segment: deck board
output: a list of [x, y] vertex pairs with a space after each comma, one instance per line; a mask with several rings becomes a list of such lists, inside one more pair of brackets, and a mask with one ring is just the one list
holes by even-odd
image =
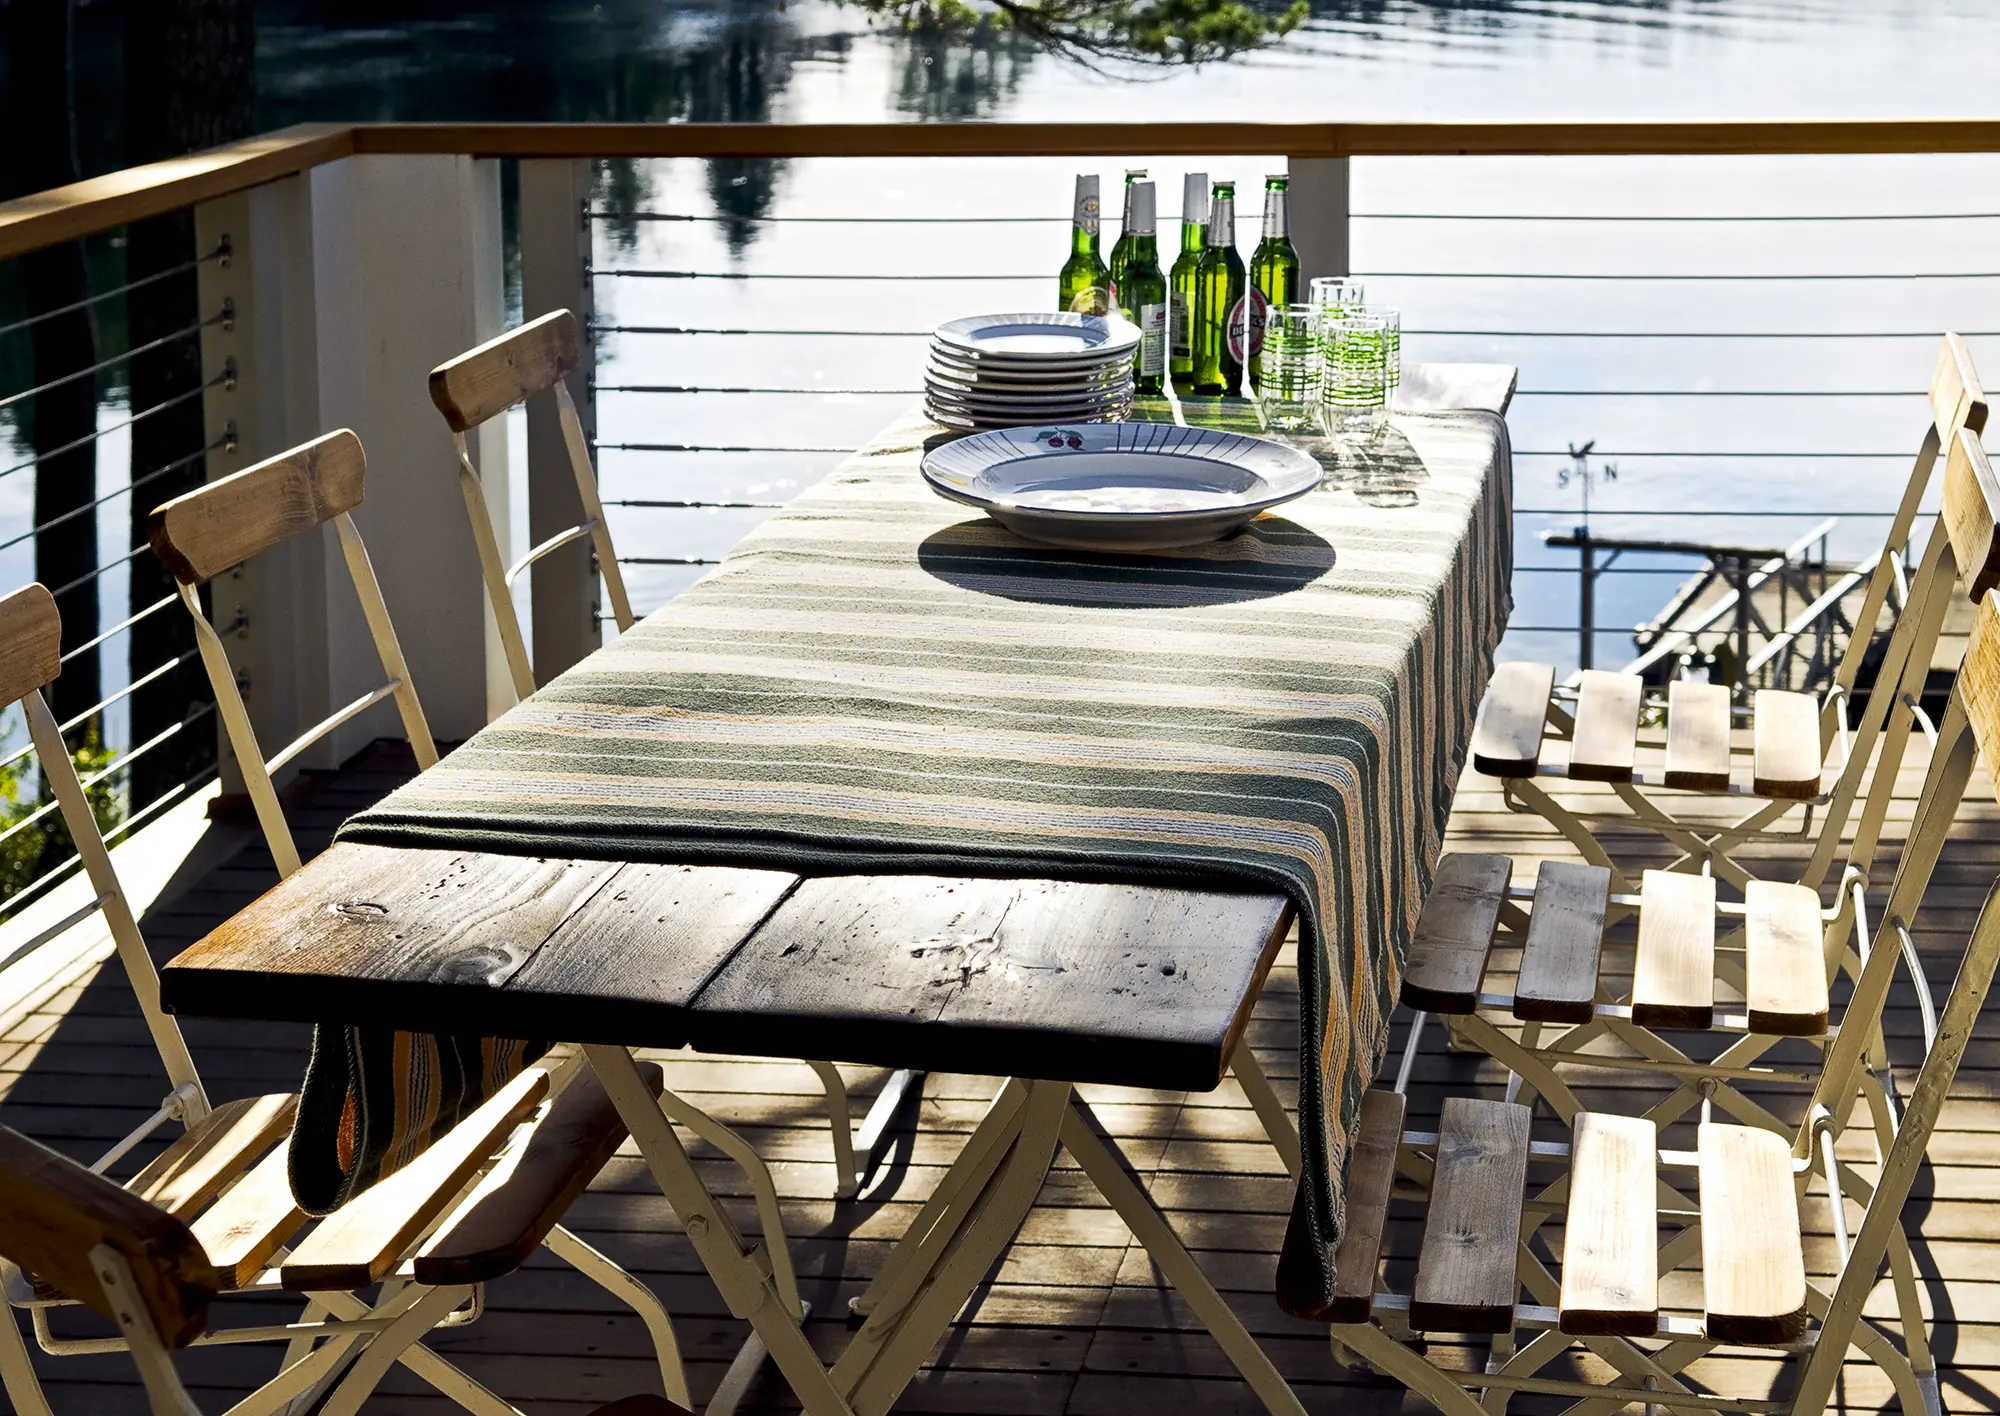
[[[900, 1412], [1086, 1416], [1142, 1410], [1252, 1416], [1263, 1410], [1183, 1304], [1161, 1286], [1145, 1254], [1066, 1157], [1059, 1158], [1021, 1235], [947, 1341], [942, 1366], [919, 1377], [896, 1407]], [[1312, 1410], [1359, 1416], [1429, 1410], [1395, 1386], [1336, 1367], [1321, 1329], [1280, 1313], [1270, 1283], [1291, 1195], [1282, 1166], [1233, 1080], [1204, 1095], [1092, 1086], [1084, 1092], [1194, 1253]], [[819, 1087], [803, 1064], [681, 1055], [662, 1056], [673, 1088], [735, 1125], [773, 1164], [803, 1286], [817, 1313], [833, 1313], [865, 1283], [978, 1119], [991, 1081], [938, 1074], [896, 1132], [885, 1170], [860, 1202], [837, 1203]], [[1920, 1267], [1939, 1276], [1942, 1317], [1935, 1331], [1948, 1410], [2000, 1407], [2000, 1180], [2000, 1021], [1989, 1017], [1975, 1037], [1912, 1198]], [[0, 1120], [86, 1158], [154, 1107], [165, 1085], [121, 984], [84, 960], [17, 998], [0, 986]], [[570, 1413], [658, 1383], [641, 1325], [595, 1287], [544, 1254], [490, 1289], [485, 1319], [432, 1341], [531, 1413]], [[742, 1338], [629, 1143], [570, 1213], [570, 1225], [654, 1286], [674, 1311], [697, 1400], [705, 1402]], [[1940, 1000], [1964, 935], [2000, 866], [2000, 810], [1980, 775], [1915, 932]], [[189, 1042], [218, 1100], [297, 1084], [309, 1039], [302, 1026], [187, 1019]], [[244, 846], [149, 911], [143, 924], [157, 957], [173, 955], [276, 879], [267, 853]], [[1532, 879], [1537, 860], [1574, 858], [1535, 818], [1507, 811], [1494, 780], [1467, 775], [1447, 848], [1512, 854], [1517, 879]], [[144, 1405], [130, 1363], [119, 1357], [52, 1359], [36, 1355], [57, 1412], [139, 1416]], [[294, 813], [304, 852], [322, 850], [339, 818], [387, 790], [407, 772], [406, 756], [377, 750], [309, 798]], [[1297, 973], [1287, 945], [1246, 1034], [1282, 1098], [1296, 1096]], [[1415, 1072], [1409, 1124], [1434, 1125], [1445, 1090], [1498, 1098], [1505, 1082], [1496, 1064], [1447, 1051], [1431, 1027]], [[271, 1370], [270, 1353], [225, 1347], [185, 1354], [182, 1367], [205, 1410], [218, 1410]], [[1771, 1360], [1734, 1357], [1695, 1364], [1697, 1378], [1761, 1396], [1779, 1375]], [[1627, 1073], [1578, 1071], [1578, 1096], [1618, 1110], [1643, 1105], [1650, 1093]], [[1893, 1057], [1907, 1068], [1921, 1047], [1915, 1004], [1901, 979], [1884, 1025]], [[1395, 1204], [1385, 1233], [1391, 1280], [1406, 1291], [1420, 1235], [1406, 1208]], [[457, 1409], [400, 1374], [365, 1409], [432, 1416]], [[748, 1230], [755, 1221], [739, 1175], [713, 1151], [696, 1147], [697, 1165]], [[1838, 1409], [1874, 1412], [1887, 1402], [1887, 1383], [1867, 1364], [1851, 1361]], [[1804, 1208], [1808, 1272], [1828, 1272], [1833, 1244], [1821, 1203]], [[1668, 1303], [1699, 1306], [1700, 1275], [1691, 1267], [1666, 1277]], [[752, 1403], [760, 1412], [794, 1409], [791, 1394], [767, 1371]], [[1435, 1359], [1473, 1367], [1484, 1352], [1460, 1339], [1434, 1338]], [[1900, 840], [1920, 778], [1908, 769], [1889, 829]], [[883, 1081], [880, 1068], [844, 1068], [861, 1105]], [[1630, 972], [1630, 930], [1606, 947], [1607, 974]], [[843, 1324], [812, 1323], [810, 1337], [829, 1354], [847, 1339]], [[1518, 964], [1519, 949], [1501, 937], [1490, 966], [1501, 979]], [[1595, 1359], [1581, 1358], [1548, 1375], [1604, 1376]], [[284, 1302], [233, 1302], [219, 1313], [280, 1312]], [[1581, 805], [1603, 789], [1563, 783], [1560, 797]], [[1869, 1302], [1872, 1317], [1892, 1317], [1886, 1282]], [[1664, 1130], [1665, 1143], [1692, 1145], [1691, 1125]], [[1391, 1046], [1399, 1050], [1409, 1015], [1399, 1012]], [[1517, 1398], [1514, 1412], [1542, 1411], [1535, 1398]], [[1774, 846], [1767, 856], [1798, 858], [1797, 847]]]

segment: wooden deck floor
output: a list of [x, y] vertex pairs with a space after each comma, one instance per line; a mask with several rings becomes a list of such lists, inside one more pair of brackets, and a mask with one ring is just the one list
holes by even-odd
[[[1261, 1408], [1190, 1314], [1163, 1289], [1143, 1251], [1066, 1160], [1059, 1162], [1020, 1238], [970, 1306], [933, 1367], [902, 1397], [900, 1411], [1099, 1416], [1254, 1413]], [[1184, 1238], [1315, 1414], [1429, 1410], [1396, 1386], [1336, 1367], [1323, 1330], [1282, 1316], [1270, 1296], [1273, 1263], [1289, 1202], [1289, 1184], [1234, 1084], [1206, 1096], [1090, 1088], [1089, 1100]], [[995, 1085], [990, 1079], [934, 1075], [864, 1199], [836, 1205], [818, 1088], [803, 1065], [681, 1056], [666, 1058], [670, 1085], [739, 1128], [773, 1164], [806, 1293], [818, 1314], [841, 1312], [948, 1163]], [[1972, 1046], [1907, 1216], [1934, 1298], [1946, 1404], [1953, 1413], [2000, 1409], [2000, 1025], [1990, 1022]], [[88, 1159], [152, 1110], [164, 1086], [118, 972], [84, 959], [24, 992], [0, 972], [0, 1120]], [[641, 1324], [585, 1281], [544, 1256], [489, 1290], [486, 1317], [433, 1343], [530, 1413], [572, 1413], [628, 1392], [659, 1389]], [[705, 1401], [746, 1329], [728, 1318], [672, 1214], [628, 1149], [572, 1211], [571, 1226], [655, 1287], [675, 1313], [697, 1400]], [[156, 954], [169, 957], [275, 880], [269, 857], [241, 828], [217, 829], [143, 920]], [[1940, 998], [1981, 898], [2000, 869], [2000, 812], [1982, 775], [1926, 908], [1918, 934]], [[187, 1034], [216, 1099], [296, 1085], [308, 1040], [298, 1027], [188, 1021]], [[37, 1357], [59, 1416], [120, 1416], [143, 1410], [132, 1367], [123, 1357]], [[1506, 812], [1491, 782], [1473, 778], [1463, 788], [1451, 828], [1454, 846], [1514, 852], [1518, 879], [1531, 877], [1533, 856], [1565, 854], [1533, 819]], [[393, 752], [374, 752], [327, 783], [296, 813], [306, 849], [322, 847], [337, 821], [389, 788], [408, 768]], [[1250, 1041], [1284, 1095], [1296, 1086], [1295, 975], [1288, 955], [1258, 1006]], [[181, 1364], [205, 1409], [217, 1411], [272, 1370], [269, 1348], [187, 1352]], [[1447, 1052], [1432, 1028], [1415, 1077], [1412, 1124], [1435, 1114], [1444, 1085], [1496, 1094], [1504, 1079], [1492, 1064]], [[368, 1411], [442, 1413], [448, 1403], [399, 1374]], [[1845, 1410], [1883, 1410], [1891, 1398], [1879, 1373], [1855, 1363], [1839, 1396]], [[1762, 1395], [1772, 1364], [1740, 1359], [1697, 1367], [1697, 1376]], [[1914, 1003], [1903, 987], [1887, 1028], [1905, 1065], [1920, 1041]], [[1822, 1204], [1808, 1207], [1809, 1264], [1829, 1268], [1832, 1238]], [[1579, 1090], [1613, 1108], [1644, 1101], [1613, 1073]], [[1417, 1236], [1405, 1216], [1390, 1235], [1403, 1287]], [[717, 1192], [741, 1196], [744, 1188], [718, 1157], [700, 1160]], [[769, 1369], [755, 1397], [765, 1410], [796, 1404]], [[814, 1339], [829, 1353], [845, 1340], [841, 1325], [815, 1322]], [[855, 1067], [847, 1075], [864, 1102], [883, 1074]], [[1433, 1354], [1471, 1361], [1472, 1353], [1434, 1342]], [[1516, 1398], [1514, 1411], [1537, 1410], [1546, 1399]], [[1675, 1296], [1699, 1301], [1684, 1274]]]

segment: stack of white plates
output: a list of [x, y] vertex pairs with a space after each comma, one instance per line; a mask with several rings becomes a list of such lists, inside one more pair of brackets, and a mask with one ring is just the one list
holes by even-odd
[[1134, 360], [1141, 336], [1138, 328], [1120, 317], [1057, 313], [1024, 313], [969, 317], [942, 324], [934, 333], [926, 379], [926, 413], [946, 427], [972, 430], [1048, 422], [1102, 422], [1120, 420], [1129, 413], [1133, 392]]

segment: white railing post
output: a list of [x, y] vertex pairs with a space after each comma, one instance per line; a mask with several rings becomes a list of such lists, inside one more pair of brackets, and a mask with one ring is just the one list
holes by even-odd
[[1290, 220], [1293, 243], [1300, 257], [1302, 282], [1321, 277], [1351, 274], [1349, 234], [1349, 158], [1290, 158], [1288, 163]]
[[[499, 163], [460, 156], [361, 155], [198, 206], [198, 237], [207, 251], [227, 235], [231, 258], [202, 267], [203, 314], [233, 302], [233, 322], [203, 330], [204, 363], [211, 375], [235, 358], [236, 386], [210, 389], [206, 406], [211, 442], [233, 429], [235, 445], [209, 454], [211, 481], [338, 427], [361, 436], [369, 462], [365, 504], [356, 512], [433, 731], [441, 740], [463, 739], [488, 721], [490, 667], [500, 661], [456, 478], [456, 456], [447, 427], [427, 395], [429, 369], [499, 332], [504, 318]], [[263, 740], [287, 740], [377, 683], [381, 671], [361, 610], [323, 536], [300, 537], [213, 581], [214, 619], [241, 679], [254, 726]], [[402, 736], [399, 719], [386, 705], [357, 718], [297, 759], [295, 767], [334, 768], [376, 736]], [[492, 505], [507, 505], [504, 423], [472, 444]], [[241, 776], [228, 764], [224, 790], [240, 790]]]
[[[596, 438], [592, 372], [594, 339], [587, 333], [593, 309], [589, 275], [591, 163], [577, 160], [525, 159], [519, 163], [519, 223], [524, 320], [567, 308], [586, 326], [582, 361], [569, 380], [587, 438]], [[588, 540], [553, 551], [531, 569], [531, 649], [536, 680], [543, 683], [583, 658], [601, 643], [599, 579]], [[528, 545], [534, 545], [585, 519], [552, 395], [533, 398], [528, 405]]]

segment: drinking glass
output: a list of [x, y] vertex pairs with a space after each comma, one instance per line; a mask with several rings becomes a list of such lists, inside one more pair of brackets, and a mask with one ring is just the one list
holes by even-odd
[[1309, 298], [1312, 305], [1319, 313], [1322, 320], [1342, 317], [1356, 312], [1366, 299], [1363, 284], [1347, 277], [1316, 277], [1309, 283]]
[[1318, 420], [1322, 361], [1319, 342], [1319, 320], [1311, 305], [1292, 304], [1271, 310], [1267, 320], [1263, 345], [1258, 356], [1256, 386], [1268, 428], [1285, 433], [1309, 430]]
[[1384, 321], [1387, 364], [1387, 403], [1392, 409], [1400, 382], [1401, 358], [1401, 311], [1384, 305], [1365, 304], [1357, 307], [1352, 313], [1367, 318], [1376, 318]]
[[1322, 321], [1323, 380], [1321, 398], [1327, 432], [1344, 443], [1366, 443], [1388, 422], [1388, 343], [1386, 323], [1378, 317], [1350, 316]]

